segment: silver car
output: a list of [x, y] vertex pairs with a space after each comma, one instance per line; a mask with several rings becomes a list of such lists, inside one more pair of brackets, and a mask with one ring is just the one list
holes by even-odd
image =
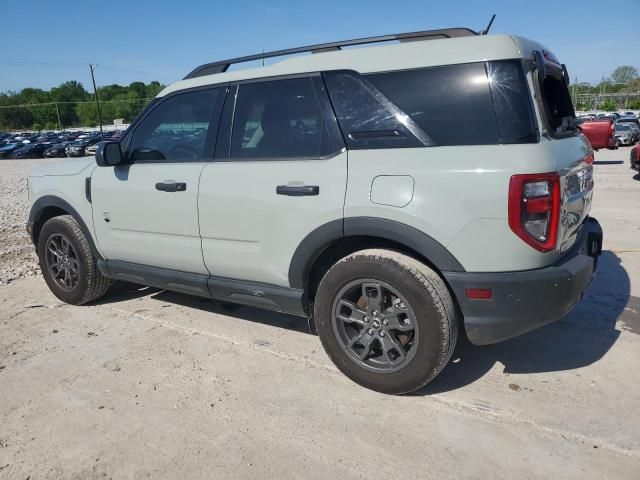
[[634, 133], [629, 125], [625, 124], [616, 123], [615, 130], [615, 137], [619, 144], [625, 145], [629, 145], [633, 143], [634, 139]]

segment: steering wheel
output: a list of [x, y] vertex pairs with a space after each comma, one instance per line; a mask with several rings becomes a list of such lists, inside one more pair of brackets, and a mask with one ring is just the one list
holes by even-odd
[[178, 144], [173, 146], [169, 149], [168, 158], [172, 160], [191, 159], [197, 159], [199, 153], [197, 149], [189, 145], [185, 144]]

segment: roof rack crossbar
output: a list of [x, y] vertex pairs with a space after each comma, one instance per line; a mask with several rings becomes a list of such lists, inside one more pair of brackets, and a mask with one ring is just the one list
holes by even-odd
[[478, 35], [478, 32], [467, 28], [450, 28], [446, 29], [431, 30], [387, 35], [370, 37], [334, 42], [312, 45], [301, 47], [280, 50], [229, 59], [201, 65], [188, 74], [184, 79], [188, 79], [213, 74], [226, 72], [231, 65], [241, 63], [270, 58], [309, 52], [314, 53], [319, 53], [327, 51], [339, 50], [343, 47], [376, 43], [396, 40], [402, 42], [433, 39], [450, 38]]

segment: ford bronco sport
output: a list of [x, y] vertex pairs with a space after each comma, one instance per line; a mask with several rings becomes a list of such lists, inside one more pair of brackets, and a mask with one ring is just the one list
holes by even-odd
[[[271, 309], [312, 319], [324, 348], [340, 370], [362, 386], [388, 393], [412, 392], [431, 381], [448, 364], [461, 327], [474, 344], [496, 343], [561, 318], [580, 300], [594, 273], [602, 243], [602, 229], [589, 215], [592, 199], [592, 148], [576, 127], [566, 69], [545, 46], [517, 36], [479, 34], [469, 29], [459, 28], [367, 38], [279, 51], [205, 64], [163, 90], [132, 124], [120, 142], [102, 142], [95, 157], [37, 168], [29, 178], [30, 214], [27, 228], [36, 246], [45, 281], [59, 299], [79, 306], [104, 296], [113, 281], [121, 280], [219, 300]], [[228, 70], [238, 63], [308, 52], [261, 68]], [[358, 49], [349, 46], [387, 42]]]

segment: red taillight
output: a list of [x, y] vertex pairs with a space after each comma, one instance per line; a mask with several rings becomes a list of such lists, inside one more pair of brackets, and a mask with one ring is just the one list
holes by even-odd
[[509, 191], [508, 218], [509, 225], [513, 232], [528, 244], [539, 251], [548, 252], [555, 248], [557, 240], [560, 211], [560, 179], [557, 172], [552, 173], [515, 175], [511, 177]]

